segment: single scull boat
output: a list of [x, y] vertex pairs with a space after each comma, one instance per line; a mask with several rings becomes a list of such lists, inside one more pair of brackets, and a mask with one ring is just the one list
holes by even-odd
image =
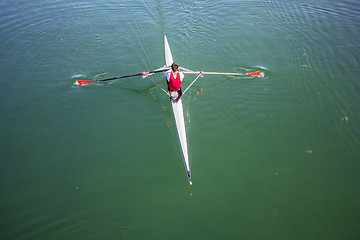
[[[177, 131], [181, 149], [184, 163], [187, 175], [188, 180], [190, 185], [192, 185], [191, 176], [191, 174], [189, 162], [188, 149], [186, 133], [185, 122], [184, 118], [182, 100], [181, 98], [177, 101], [173, 99], [170, 97], [173, 113]], [[165, 64], [164, 68], [170, 68], [173, 62], [174, 62], [168, 41], [166, 36], [164, 33], [164, 37], [165, 59]]]
[[179, 140], [183, 158], [188, 180], [190, 185], [192, 185], [188, 151], [185, 123], [183, 109], [182, 100], [181, 96], [188, 90], [199, 77], [205, 75], [209, 74], [210, 75], [214, 74], [221, 75], [233, 75], [238, 76], [242, 75], [247, 76], [253, 76], [264, 77], [264, 75], [261, 71], [246, 73], [226, 73], [212, 72], [194, 71], [181, 67], [180, 69], [183, 73], [194, 74], [198, 75], [184, 91], [183, 93], [180, 89], [180, 96], [172, 98], [170, 92], [168, 92], [151, 79], [149, 76], [155, 73], [164, 72], [169, 69], [174, 61], [171, 52], [170, 47], [166, 36], [164, 32], [164, 39], [165, 61], [165, 66], [150, 72], [143, 72], [135, 74], [128, 75], [99, 80], [77, 80], [73, 85], [79, 86], [86, 85], [90, 84], [94, 82], [101, 82], [137, 76], [147, 77], [166, 94], [170, 97], [175, 123]]

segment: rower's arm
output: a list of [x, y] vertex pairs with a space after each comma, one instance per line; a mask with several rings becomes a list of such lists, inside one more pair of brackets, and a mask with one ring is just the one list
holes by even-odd
[[170, 79], [170, 75], [172, 71], [170, 70], [169, 70], [164, 73], [164, 74], [168, 82]]
[[184, 75], [184, 73], [183, 72], [179, 72], [180, 76], [180, 80], [183, 81]]

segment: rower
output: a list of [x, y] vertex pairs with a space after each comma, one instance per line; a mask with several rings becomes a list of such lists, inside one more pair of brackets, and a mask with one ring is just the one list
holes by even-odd
[[165, 72], [165, 76], [167, 80], [168, 89], [170, 96], [170, 98], [174, 100], [176, 102], [179, 100], [182, 94], [181, 88], [181, 84], [184, 77], [184, 75], [183, 73], [178, 71], [179, 69], [179, 64], [175, 62], [171, 65], [171, 67], [172, 68]]

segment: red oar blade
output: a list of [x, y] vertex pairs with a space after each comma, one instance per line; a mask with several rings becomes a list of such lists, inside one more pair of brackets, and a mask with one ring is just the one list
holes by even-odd
[[252, 72], [246, 74], [249, 76], [261, 76], [260, 73], [260, 71], [256, 71], [258, 72]]
[[264, 73], [259, 71], [255, 72], [252, 72], [246, 74], [249, 76], [253, 76], [264, 77]]
[[92, 83], [94, 81], [90, 80], [77, 80], [74, 84], [75, 86], [79, 86]]

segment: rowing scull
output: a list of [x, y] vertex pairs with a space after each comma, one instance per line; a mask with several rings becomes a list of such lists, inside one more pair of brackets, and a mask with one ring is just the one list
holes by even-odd
[[[182, 101], [181, 95], [175, 100], [171, 98], [171, 94], [164, 89], [155, 82], [149, 76], [155, 73], [164, 72], [169, 69], [174, 61], [171, 52], [170, 47], [166, 36], [164, 33], [165, 62], [165, 66], [150, 72], [145, 72], [117, 77], [99, 80], [78, 80], [73, 84], [77, 86], [86, 85], [95, 82], [100, 82], [113, 80], [118, 79], [125, 78], [142, 75], [144, 79], [146, 76], [157, 86], [170, 97], [174, 118], [179, 140], [183, 158], [188, 180], [190, 185], [192, 185], [190, 168], [189, 161], [187, 140]], [[247, 73], [226, 73], [212, 72], [194, 71], [181, 67], [182, 73], [195, 74], [199, 75], [195, 79], [186, 89], [182, 94], [184, 94], [195, 81], [201, 76], [205, 74], [228, 75], [236, 75], [253, 76], [264, 77], [264, 73], [259, 71], [255, 72]]]
[[[191, 176], [191, 174], [189, 162], [188, 149], [186, 132], [184, 116], [183, 111], [182, 99], [180, 98], [177, 102], [170, 98], [171, 103], [175, 122], [181, 149], [184, 163], [187, 175], [188, 180], [190, 185], [192, 185]], [[165, 68], [169, 68], [174, 61], [173, 60], [172, 54], [170, 48], [166, 35], [164, 33], [164, 37], [165, 59]]]

